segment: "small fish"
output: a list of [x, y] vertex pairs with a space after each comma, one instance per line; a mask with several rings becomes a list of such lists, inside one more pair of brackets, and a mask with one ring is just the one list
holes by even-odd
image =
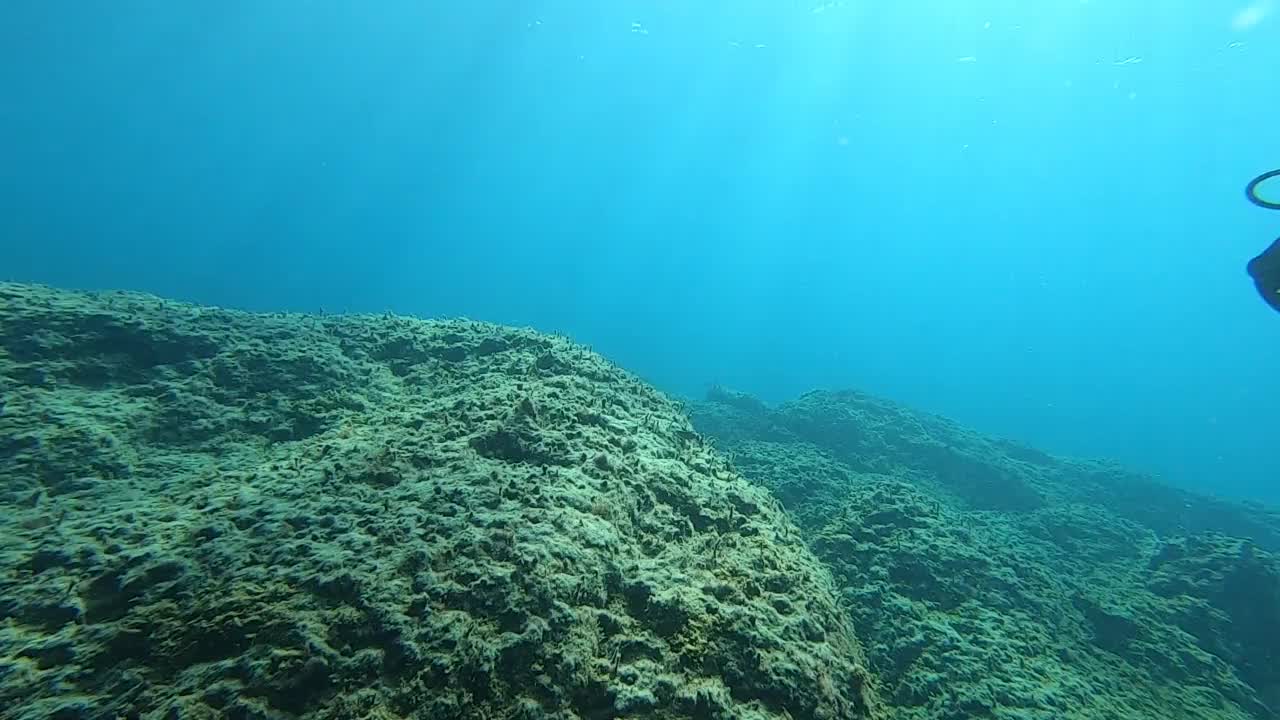
[[1254, 281], [1258, 291], [1266, 303], [1276, 310], [1280, 312], [1280, 238], [1276, 239], [1268, 248], [1248, 263], [1247, 271]]

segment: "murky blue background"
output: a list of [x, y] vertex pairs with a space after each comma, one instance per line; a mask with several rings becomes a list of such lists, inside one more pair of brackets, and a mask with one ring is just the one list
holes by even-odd
[[215, 2], [7, 0], [0, 12], [0, 276], [65, 286], [139, 289], [200, 302], [251, 308], [461, 315], [570, 333], [671, 392], [697, 393], [714, 381], [780, 401], [812, 387], [856, 387], [1061, 453], [1115, 458], [1187, 486], [1256, 498], [1280, 499], [1280, 318], [1256, 297], [1242, 266], [1280, 233], [1280, 216], [1246, 204], [1241, 190], [1250, 177], [1280, 164], [1280, 20], [1269, 5], [1058, 0], [1033, 3], [735, 2]]

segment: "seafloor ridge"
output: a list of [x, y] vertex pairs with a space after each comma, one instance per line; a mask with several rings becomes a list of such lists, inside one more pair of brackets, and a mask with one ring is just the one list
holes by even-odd
[[87, 294], [0, 283], [0, 715], [7, 719], [188, 718], [913, 718], [1274, 718], [1280, 706], [1280, 514], [1262, 508], [1196, 496], [1105, 464], [1059, 459], [857, 393], [812, 393], [776, 409], [723, 389], [683, 406], [567, 339], [475, 322], [364, 316], [262, 315], [193, 306], [130, 293]]

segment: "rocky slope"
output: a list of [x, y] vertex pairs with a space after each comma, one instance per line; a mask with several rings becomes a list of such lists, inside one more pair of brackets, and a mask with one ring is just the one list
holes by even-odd
[[722, 390], [684, 408], [565, 338], [465, 321], [246, 314], [125, 293], [85, 294], [0, 283], [0, 717], [9, 718], [903, 718], [1158, 718], [1275, 720], [1280, 703], [1280, 515], [1271, 510], [1197, 496], [1106, 464], [1059, 459], [855, 392], [811, 393], [777, 408]]
[[712, 436], [741, 472], [776, 493], [799, 524], [805, 539], [836, 577], [842, 601], [860, 630], [886, 699], [903, 718], [1180, 718], [1272, 720], [1280, 712], [1280, 513], [1194, 495], [1108, 465], [1059, 459], [1026, 447], [980, 436], [949, 422], [855, 392], [815, 392], [773, 409], [745, 395], [716, 388], [705, 402], [688, 404], [696, 427]]
[[[5, 718], [300, 718], [873, 718], [886, 716], [862, 657], [853, 616], [887, 633], [872, 607], [859, 608], [851, 580], [872, 568], [835, 562], [843, 589], [805, 546], [775, 498], [733, 472], [690, 426], [677, 405], [590, 352], [562, 338], [465, 321], [431, 322], [399, 317], [266, 316], [191, 306], [130, 293], [83, 294], [3, 283], [0, 292], [0, 702]], [[829, 557], [855, 517], [846, 513], [817, 547]], [[1195, 563], [1193, 550], [1169, 563]]]

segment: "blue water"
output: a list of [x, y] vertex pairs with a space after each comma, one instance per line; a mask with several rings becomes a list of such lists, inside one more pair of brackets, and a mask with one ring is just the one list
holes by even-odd
[[1245, 203], [1244, 182], [1280, 163], [1280, 4], [1140, 1], [944, 2], [431, 2], [7, 0], [0, 8], [0, 269], [3, 279], [144, 290], [200, 302], [251, 308], [461, 315], [570, 333], [671, 392], [698, 393], [713, 381], [779, 401], [814, 387], [856, 387], [1064, 454], [1111, 457], [1198, 490], [1280, 500], [1280, 317], [1257, 298], [1242, 266], [1280, 233], [1280, 215]]

